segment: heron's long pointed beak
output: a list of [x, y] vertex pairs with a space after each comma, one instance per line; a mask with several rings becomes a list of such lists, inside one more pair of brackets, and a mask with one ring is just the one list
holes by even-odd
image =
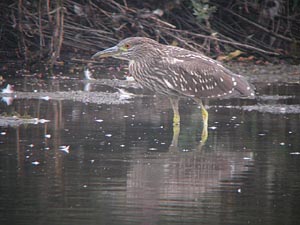
[[109, 48], [102, 51], [100, 51], [95, 54], [90, 58], [94, 59], [99, 58], [112, 57], [118, 55], [120, 53], [120, 49], [116, 46]]

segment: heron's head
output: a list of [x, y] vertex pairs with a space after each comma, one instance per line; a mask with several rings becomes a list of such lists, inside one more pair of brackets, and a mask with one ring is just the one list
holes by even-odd
[[125, 60], [134, 60], [140, 57], [142, 57], [146, 55], [153, 50], [155, 51], [156, 47], [160, 45], [159, 43], [151, 39], [143, 37], [131, 37], [125, 39], [120, 42], [115, 46], [98, 52], [92, 56], [92, 59], [103, 58], [108, 57], [112, 57]]

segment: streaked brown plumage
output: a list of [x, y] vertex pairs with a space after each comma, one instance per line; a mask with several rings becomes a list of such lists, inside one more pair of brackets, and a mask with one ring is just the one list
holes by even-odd
[[132, 37], [123, 40], [113, 47], [97, 53], [91, 58], [106, 57], [112, 57], [129, 61], [129, 72], [135, 79], [139, 83], [143, 86], [155, 92], [168, 96], [171, 100], [174, 113], [174, 124], [179, 124], [180, 119], [178, 109], [178, 99], [181, 97], [189, 97], [195, 100], [202, 107], [203, 120], [207, 127], [207, 120], [208, 114], [202, 104], [201, 99], [208, 98], [218, 98], [238, 96], [242, 96], [249, 97], [254, 96], [254, 90], [244, 77], [233, 73], [224, 67], [218, 62], [200, 53], [173, 46], [165, 45], [159, 43], [151, 39], [142, 37]]

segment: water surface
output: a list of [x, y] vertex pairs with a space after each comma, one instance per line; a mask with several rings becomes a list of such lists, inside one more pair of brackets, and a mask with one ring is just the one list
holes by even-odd
[[239, 99], [206, 101], [209, 114], [209, 135], [206, 143], [201, 143], [201, 132], [202, 126], [199, 107], [189, 100], [182, 100], [180, 106], [182, 120], [180, 134], [176, 141], [177, 145], [173, 145], [172, 111], [168, 100], [132, 86], [127, 89], [137, 94], [130, 98], [119, 93], [117, 89], [129, 87], [121, 84], [106, 84], [78, 79], [38, 80], [31, 78], [6, 81], [15, 85], [16, 94], [12, 94], [10, 101], [2, 101], [0, 105], [1, 113], [39, 119], [34, 120], [0, 121], [0, 174], [1, 178], [0, 191], [0, 224], [55, 224], [59, 225], [70, 224], [141, 224], [145, 225], [166, 224], [298, 224], [300, 220], [300, 83], [278, 83], [256, 82], [259, 95], [255, 100]]

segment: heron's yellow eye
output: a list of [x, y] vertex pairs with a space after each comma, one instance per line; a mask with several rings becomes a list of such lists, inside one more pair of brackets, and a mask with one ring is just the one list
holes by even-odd
[[128, 49], [131, 47], [129, 44], [125, 44], [124, 46], [127, 50]]

